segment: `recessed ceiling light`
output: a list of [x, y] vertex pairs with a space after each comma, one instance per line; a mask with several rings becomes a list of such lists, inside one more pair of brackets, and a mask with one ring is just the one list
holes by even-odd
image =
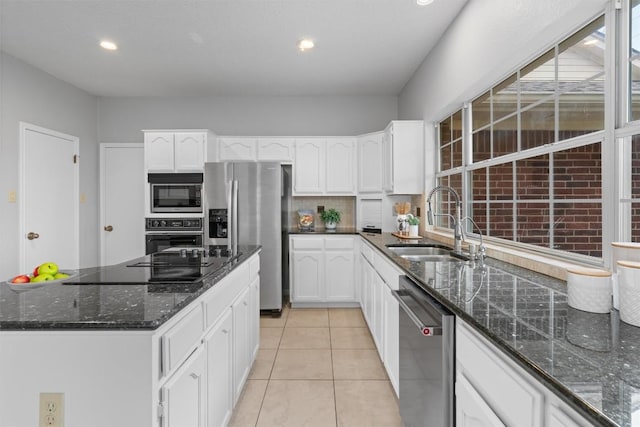
[[304, 38], [306, 39], [301, 39], [298, 44], [298, 49], [302, 52], [306, 51], [307, 50], [313, 49], [315, 45], [314, 41], [312, 39]]
[[114, 42], [106, 40], [102, 40], [99, 45], [103, 48], [107, 50], [117, 50], [118, 48], [118, 47]]
[[421, 6], [429, 5], [429, 4], [433, 3], [434, 0], [416, 0], [417, 4]]

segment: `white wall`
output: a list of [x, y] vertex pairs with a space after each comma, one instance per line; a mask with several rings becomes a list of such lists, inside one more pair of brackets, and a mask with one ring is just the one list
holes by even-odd
[[531, 59], [544, 52], [546, 48], [566, 36], [603, 12], [609, 0], [470, 0], [400, 93], [398, 106], [400, 119], [421, 119], [434, 123], [462, 106], [463, 102], [471, 100]]
[[[86, 202], [80, 205], [80, 266], [97, 265], [99, 260], [98, 229], [98, 153], [96, 119], [97, 109], [97, 98], [77, 88], [59, 80], [7, 54], [0, 52], [0, 281], [18, 273], [18, 260], [19, 238], [18, 234], [19, 214], [19, 203], [8, 203], [8, 193], [19, 189], [19, 122], [23, 121], [78, 137], [80, 141], [80, 192], [86, 196]], [[43, 207], [43, 209], [53, 209], [56, 207]]]
[[142, 142], [142, 129], [184, 128], [207, 128], [220, 135], [302, 136], [333, 135], [356, 135], [384, 129], [389, 122], [397, 117], [397, 96], [316, 96], [302, 97], [254, 96], [211, 96], [207, 97], [163, 98], [99, 98], [99, 120], [98, 129], [100, 142]]

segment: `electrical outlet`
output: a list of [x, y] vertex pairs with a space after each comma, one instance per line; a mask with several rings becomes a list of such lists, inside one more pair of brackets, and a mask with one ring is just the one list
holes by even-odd
[[8, 196], [8, 202], [11, 203], [16, 203], [16, 191], [9, 191]]
[[64, 393], [40, 393], [39, 416], [39, 427], [64, 427]]
[[318, 205], [317, 208], [317, 213], [320, 214], [323, 212], [324, 212], [324, 206], [322, 205]]
[[79, 201], [80, 199], [80, 203], [85, 203], [86, 201], [86, 195], [83, 193], [81, 193], [80, 196]]

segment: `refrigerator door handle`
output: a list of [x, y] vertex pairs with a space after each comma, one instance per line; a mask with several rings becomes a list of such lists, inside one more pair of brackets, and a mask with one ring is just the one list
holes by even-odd
[[231, 214], [231, 233], [232, 255], [234, 256], [238, 254], [238, 230], [239, 226], [238, 221], [239, 217], [238, 212], [238, 181], [233, 179], [232, 183], [232, 187]]
[[233, 206], [232, 204], [233, 198], [232, 194], [233, 190], [233, 181], [227, 181], [225, 185], [226, 189], [226, 204], [228, 211], [227, 213], [228, 219], [227, 249], [230, 253], [232, 249], [232, 237], [233, 239], [232, 233], [233, 219], [232, 215], [233, 211]]

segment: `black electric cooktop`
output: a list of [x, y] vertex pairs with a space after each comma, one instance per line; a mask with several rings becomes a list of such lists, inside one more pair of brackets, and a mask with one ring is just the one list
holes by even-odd
[[207, 275], [214, 273], [236, 259], [240, 254], [232, 255], [226, 246], [210, 246], [206, 247], [174, 247], [161, 252], [154, 253], [117, 265], [105, 267], [88, 274], [79, 276], [76, 280], [65, 282], [65, 284], [149, 284], [157, 283], [195, 282]]

